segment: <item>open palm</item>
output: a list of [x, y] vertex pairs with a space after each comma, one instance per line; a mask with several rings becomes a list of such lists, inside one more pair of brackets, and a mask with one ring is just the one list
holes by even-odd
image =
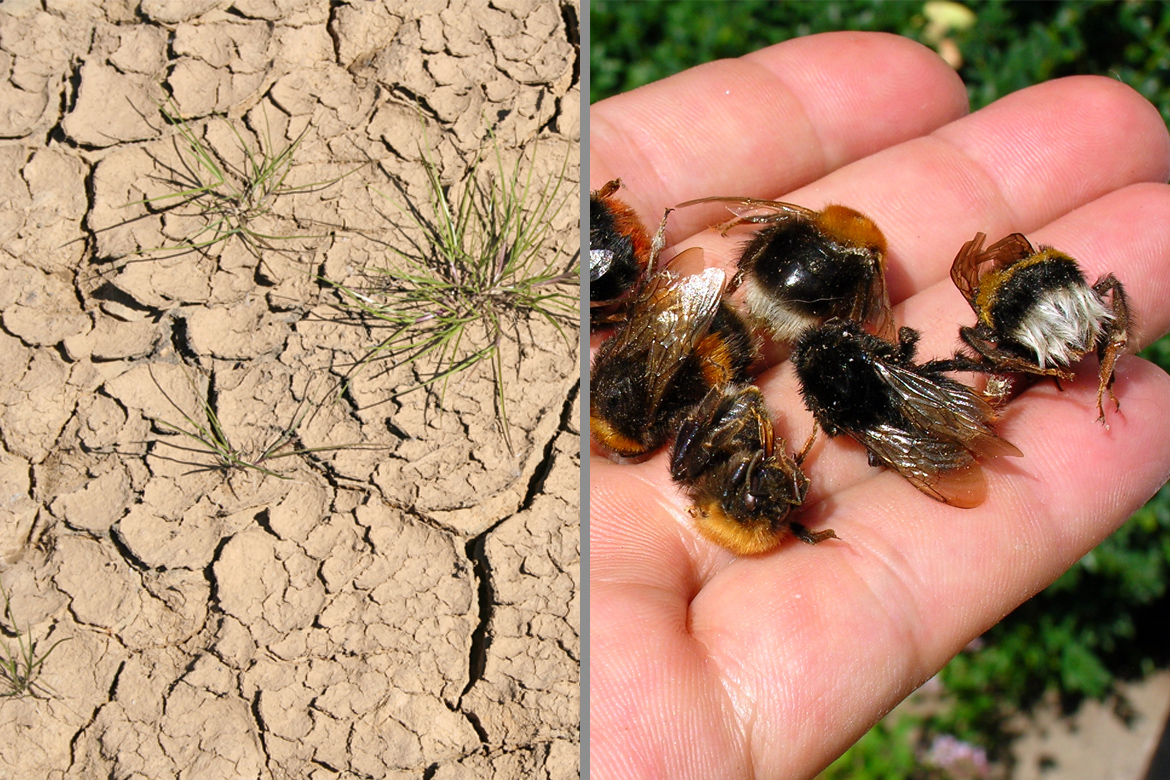
[[[868, 467], [864, 450], [847, 438], [820, 439], [803, 464], [812, 486], [800, 521], [814, 531], [831, 528], [842, 538], [811, 546], [789, 541], [768, 555], [739, 559], [701, 537], [692, 526], [686, 499], [670, 480], [665, 452], [634, 466], [592, 457], [590, 481], [590, 763], [594, 778], [798, 778], [813, 776], [970, 641], [1050, 582], [1115, 529], [1170, 477], [1170, 376], [1132, 355], [1118, 362], [1115, 388], [1122, 410], [1106, 405], [1108, 429], [1096, 422], [1096, 366], [1086, 364], [1062, 393], [1050, 382], [1037, 383], [1008, 406], [997, 428], [1025, 457], [988, 461], [988, 501], [968, 511], [932, 501], [893, 472]], [[958, 345], [957, 328], [975, 317], [947, 275], [958, 247], [982, 230], [992, 242], [1016, 230], [1078, 258], [1089, 281], [1110, 270], [1126, 284], [1136, 316], [1129, 345], [1139, 349], [1170, 328], [1170, 138], [1156, 110], [1132, 90], [1107, 78], [1069, 78], [1022, 90], [968, 117], [966, 93], [957, 75], [927, 49], [892, 35], [840, 33], [798, 39], [734, 60], [712, 63], [594, 106], [590, 116], [591, 185], [622, 177], [625, 198], [653, 225], [665, 206], [711, 195], [770, 197], [814, 208], [840, 202], [872, 216], [889, 241], [888, 280], [897, 323], [922, 330], [919, 358], [947, 357]], [[672, 213], [669, 237], [678, 249], [702, 245], [706, 264], [730, 269], [744, 236], [704, 230], [728, 215], [713, 204]], [[801, 446], [814, 426], [783, 361], [757, 377], [790, 451]]]

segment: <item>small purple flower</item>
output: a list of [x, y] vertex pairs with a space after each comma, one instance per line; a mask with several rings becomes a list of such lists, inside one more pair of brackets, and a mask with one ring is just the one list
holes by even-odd
[[943, 770], [957, 780], [974, 780], [990, 777], [990, 765], [984, 749], [962, 741], [951, 735], [938, 735], [934, 739], [924, 759], [926, 763]]

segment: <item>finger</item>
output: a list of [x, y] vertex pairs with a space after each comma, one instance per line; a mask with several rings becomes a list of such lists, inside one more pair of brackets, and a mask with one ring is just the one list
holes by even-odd
[[[781, 43], [738, 59], [716, 61], [590, 106], [590, 188], [620, 176], [627, 187], [623, 194], [648, 224], [656, 224], [664, 207], [695, 197], [721, 193], [764, 194], [792, 190], [850, 162], [907, 139], [927, 133], [966, 113], [967, 95], [955, 72], [928, 49], [901, 36], [849, 32], [809, 36]], [[688, 235], [698, 228], [689, 215], [672, 216], [671, 234]]]
[[[891, 299], [898, 302], [948, 276], [950, 264], [962, 243], [981, 230], [993, 239], [1015, 231], [1029, 232], [1109, 192], [1138, 182], [1165, 182], [1170, 173], [1170, 136], [1157, 110], [1134, 90], [1107, 78], [1075, 77], [1049, 82], [1014, 93], [984, 109], [937, 130], [929, 137], [914, 139], [834, 171], [811, 187], [785, 195], [784, 200], [817, 209], [834, 202], [849, 205], [871, 216], [884, 234], [889, 246], [887, 274]], [[738, 230], [726, 239], [708, 231], [681, 246], [703, 246], [709, 264], [731, 268], [748, 234]], [[716, 207], [692, 207], [683, 211], [704, 211], [708, 225], [725, 220], [727, 212]]]
[[656, 457], [648, 462], [617, 465], [602, 456], [590, 459], [590, 582], [642, 583], [681, 593], [697, 591], [698, 581], [693, 576], [693, 548], [687, 541], [688, 533], [680, 533], [680, 528], [690, 524], [679, 520], [687, 515], [685, 501], [672, 484], [667, 471], [665, 457]]
[[590, 651], [596, 660], [591, 664], [589, 753], [592, 776], [616, 778], [741, 778], [753, 776], [734, 712], [728, 707], [720, 679], [713, 675], [700, 647], [687, 628], [687, 603], [652, 585], [629, 586], [591, 582]]
[[[687, 626], [687, 606], [699, 589], [700, 575], [693, 564], [692, 547], [674, 516], [679, 505], [660, 458], [657, 463], [619, 466], [601, 458], [590, 459], [590, 651], [595, 659], [590, 685], [590, 764], [597, 777], [745, 777], [746, 759], [733, 732], [734, 718], [717, 705], [721, 697], [719, 681], [708, 671]], [[677, 743], [676, 732], [684, 720], [687, 739], [678, 751], [666, 748]]]
[[[1170, 476], [1170, 428], [1161, 412], [1170, 401], [1170, 377], [1149, 363], [1130, 359], [1123, 369], [1129, 415], [1118, 418], [1109, 432], [1085, 422], [1085, 411], [1050, 386], [1017, 404], [1007, 432], [1029, 454], [1009, 474], [993, 469], [988, 502], [976, 509], [960, 510], [927, 500], [911, 501], [897, 477], [886, 473], [832, 497], [831, 522], [842, 539], [811, 548], [795, 546], [778, 556], [739, 560], [714, 576], [690, 604], [691, 630], [717, 677], [734, 679], [738, 718], [757, 723], [791, 723], [790, 712], [809, 712], [808, 725], [785, 739], [757, 739], [752, 745], [757, 769], [800, 756], [810, 772], [828, 763], [900, 699], [936, 672], [957, 651], [1055, 578], [1116, 528]], [[793, 662], [798, 658], [817, 658], [814, 666]]]

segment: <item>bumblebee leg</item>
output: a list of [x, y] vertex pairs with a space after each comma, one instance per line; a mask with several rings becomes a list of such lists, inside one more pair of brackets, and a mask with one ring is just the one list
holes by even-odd
[[1005, 374], [992, 374], [988, 378], [982, 393], [983, 398], [995, 409], [1000, 409], [1005, 405], [1011, 396], [1015, 384], [1011, 375]]
[[795, 454], [794, 461], [798, 467], [800, 466], [809, 453], [816, 440], [818, 432], [818, 426], [814, 425], [812, 432], [801, 450]]
[[1108, 292], [1112, 294], [1112, 317], [1104, 338], [1099, 342], [1097, 351], [1100, 359], [1099, 385], [1097, 395], [1098, 421], [1105, 425], [1105, 417], [1103, 409], [1103, 394], [1107, 388], [1116, 408], [1120, 409], [1120, 403], [1113, 391], [1114, 371], [1116, 360], [1128, 345], [1129, 308], [1127, 296], [1120, 282], [1112, 274], [1108, 274], [1093, 284], [1093, 289], [1098, 295], [1104, 297]]
[[[616, 324], [622, 323], [629, 319], [628, 314], [624, 307], [618, 305], [613, 302], [607, 302], [604, 304], [594, 308], [591, 302], [591, 310], [590, 323], [591, 329], [598, 326]], [[595, 311], [601, 311], [603, 307], [612, 309], [604, 313], [594, 314]], [[618, 303], [624, 303], [628, 299], [624, 298]]]
[[774, 447], [774, 429], [770, 417], [766, 414], [755, 414], [757, 434], [761, 443], [763, 452], [766, 457], [771, 457]]
[[[591, 302], [590, 327], [622, 323], [629, 319], [629, 309], [631, 304], [635, 304], [642, 298], [648, 284], [654, 275], [659, 255], [665, 245], [665, 233], [668, 215], [673, 210], [668, 208], [665, 211], [656, 233], [651, 242], [650, 256], [645, 270], [628, 292], [616, 301]], [[614, 180], [603, 187], [603, 191], [609, 189], [612, 184], [620, 185], [620, 180]], [[599, 311], [595, 314], [594, 309], [605, 309], [608, 311]], [[616, 191], [618, 186], [614, 186], [611, 191]]]
[[709, 453], [705, 451], [699, 438], [700, 426], [695, 419], [687, 419], [682, 424], [676, 437], [672, 453], [670, 470], [673, 479], [679, 481], [696, 478], [706, 467], [710, 459]]
[[756, 456], [762, 456], [762, 453], [755, 453], [755, 456], [750, 457], [745, 453], [739, 453], [732, 458], [736, 463], [729, 473], [726, 484], [728, 487], [737, 489], [742, 485], [747, 485], [749, 493], [754, 486], [749, 482], [757, 460]]
[[739, 268], [725, 288], [724, 295], [729, 295], [735, 292], [742, 284], [746, 275], [743, 269]]
[[774, 213], [766, 213], [764, 214], [756, 214], [738, 215], [731, 219], [716, 226], [722, 236], [726, 236], [729, 231], [733, 228], [743, 224], [761, 224], [766, 225], [788, 220], [791, 217], [787, 215], [778, 215]]
[[[729, 453], [735, 450], [735, 440], [749, 423], [742, 413], [734, 406], [722, 413], [722, 419], [719, 424], [711, 427], [706, 436], [709, 448], [714, 451]], [[723, 398], [716, 389], [708, 393], [707, 398], [712, 398], [717, 402]], [[703, 417], [714, 422], [717, 410], [713, 408]], [[759, 426], [760, 420], [756, 415], [752, 415]], [[705, 398], [704, 406], [708, 405]]]
[[741, 418], [733, 418], [721, 424], [708, 433], [709, 446], [715, 452], [733, 452], [736, 438], [743, 429], [747, 423]]
[[931, 372], [962, 372], [983, 373], [987, 374], [995, 372], [995, 367], [986, 361], [971, 357], [960, 351], [956, 351], [950, 359], [941, 359], [929, 361], [920, 367]]
[[927, 370], [940, 372], [964, 372], [979, 373], [987, 375], [985, 386], [980, 393], [981, 397], [995, 409], [1001, 409], [1012, 396], [1016, 383], [1014, 374], [1001, 373], [996, 366], [980, 354], [973, 357], [961, 351], [956, 351], [951, 359], [929, 361], [921, 367]]
[[1019, 357], [1000, 348], [986, 333], [981, 327], [974, 328], [964, 326], [960, 328], [960, 338], [977, 353], [991, 364], [992, 371], [987, 373], [1001, 373], [1012, 372], [1052, 377], [1058, 380], [1072, 381], [1075, 377], [1071, 372], [1054, 367], [1050, 368], [1042, 368], [1034, 363]]
[[743, 422], [727, 412], [719, 413], [723, 395], [714, 387], [693, 411], [682, 415], [671, 456], [671, 473], [673, 478], [678, 481], [695, 479], [708, 468], [716, 453], [726, 451], [728, 443], [733, 442], [736, 434], [742, 427]]
[[651, 249], [648, 264], [647, 272], [644, 276], [649, 277], [657, 267], [657, 260], [661, 252], [665, 245], [665, 234], [668, 216], [672, 209], [668, 208], [664, 210], [664, 214], [651, 243]]
[[799, 523], [791, 523], [790, 528], [795, 537], [808, 544], [816, 544], [829, 539], [840, 539], [833, 530], [829, 529], [819, 532], [811, 532], [806, 527]]
[[752, 222], [752, 220], [746, 217], [741, 216], [737, 216], [716, 226], [716, 229], [719, 230], [721, 236], [726, 236], [729, 230], [739, 225]]
[[899, 362], [905, 365], [910, 364], [916, 355], [917, 345], [921, 337], [919, 332], [907, 326], [903, 326], [898, 330], [897, 358]]
[[[752, 455], [745, 463], [742, 467], [743, 479], [744, 483], [749, 485], [750, 489], [755, 493], [757, 486], [757, 480], [755, 476], [759, 467], [763, 463], [765, 456], [762, 451], [756, 451]], [[736, 474], [740, 473], [741, 469], [737, 469]]]
[[1100, 361], [1099, 384], [1097, 394], [1098, 421], [1108, 428], [1103, 407], [1103, 399], [1104, 393], [1107, 389], [1117, 411], [1120, 409], [1120, 402], [1113, 390], [1114, 372], [1114, 367], [1119, 350], [1111, 346]]

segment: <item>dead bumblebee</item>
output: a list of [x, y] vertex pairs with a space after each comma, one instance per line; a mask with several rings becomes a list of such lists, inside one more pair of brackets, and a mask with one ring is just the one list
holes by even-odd
[[630, 308], [629, 320], [599, 347], [591, 371], [590, 400], [590, 427], [593, 438], [605, 451], [627, 458], [639, 457], [660, 447], [669, 439], [680, 415], [701, 402], [710, 388], [745, 379], [755, 351], [748, 330], [722, 298], [725, 275], [716, 268], [680, 279], [669, 273], [657, 273]]
[[748, 198], [712, 197], [689, 201], [679, 207], [708, 202], [728, 203], [736, 216], [718, 227], [724, 235], [735, 226], [745, 224], [764, 225], [744, 247], [737, 262], [738, 271], [730, 286], [731, 290], [744, 286], [746, 307], [777, 341], [792, 342], [805, 330], [834, 317], [872, 325], [882, 336], [892, 334], [892, 320], [885, 278], [886, 239], [871, 218], [847, 206], [831, 205], [817, 211], [786, 203]]
[[1074, 378], [1068, 368], [1088, 352], [1096, 349], [1100, 362], [1097, 402], [1099, 421], [1104, 422], [1103, 396], [1107, 388], [1119, 408], [1111, 389], [1116, 361], [1128, 344], [1129, 306], [1123, 287], [1112, 274], [1105, 275], [1090, 287], [1074, 259], [1048, 246], [1035, 249], [1022, 234], [1013, 233], [984, 250], [982, 246], [986, 236], [980, 232], [957, 254], [951, 269], [951, 278], [977, 315], [976, 327], [960, 327], [961, 338], [979, 357], [967, 367], [998, 374], [1014, 372], [1051, 377], [1068, 380]]
[[803, 504], [810, 483], [799, 466], [802, 455], [791, 458], [785, 452], [783, 438], [776, 442], [771, 419], [759, 389], [752, 385], [738, 384], [712, 388], [702, 402], [683, 420], [672, 451], [671, 474], [675, 481], [681, 484], [692, 501], [691, 514], [695, 517], [698, 530], [707, 538], [742, 556], [770, 551], [790, 534], [811, 545], [836, 536], [832, 529], [814, 533], [792, 520], [790, 514]]
[[638, 293], [654, 269], [658, 255], [664, 245], [666, 216], [662, 221], [655, 236], [651, 237], [633, 209], [614, 195], [621, 186], [621, 180], [617, 179], [609, 182], [590, 194], [590, 311], [592, 324], [610, 323], [623, 320], [625, 307]]
[[934, 498], [959, 507], [975, 507], [986, 498], [986, 481], [977, 458], [1001, 455], [1021, 456], [1020, 450], [994, 433], [992, 408], [969, 387], [942, 375], [952, 361], [936, 361], [921, 365], [913, 364], [919, 333], [904, 326], [899, 332], [897, 345], [863, 332], [856, 324], [838, 320], [805, 331], [791, 355], [804, 400], [820, 427], [830, 436], [846, 433], [867, 448], [870, 464], [892, 467], [921, 491]]

